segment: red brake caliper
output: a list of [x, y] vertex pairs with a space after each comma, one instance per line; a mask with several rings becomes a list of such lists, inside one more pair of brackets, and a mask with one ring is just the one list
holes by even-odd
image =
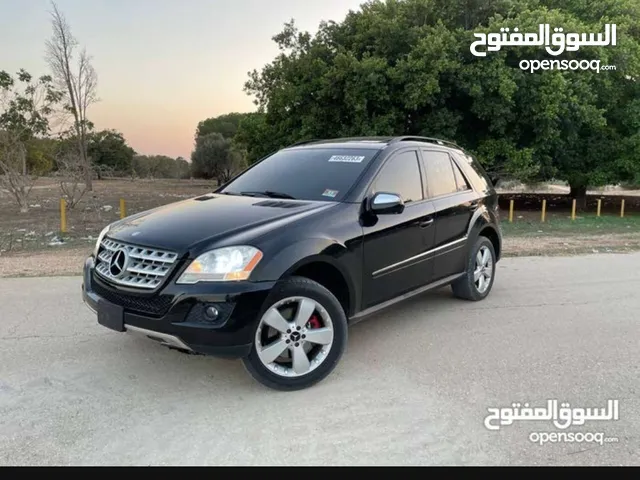
[[312, 315], [308, 322], [308, 328], [312, 329], [316, 329], [321, 328], [321, 324], [320, 321], [316, 315]]

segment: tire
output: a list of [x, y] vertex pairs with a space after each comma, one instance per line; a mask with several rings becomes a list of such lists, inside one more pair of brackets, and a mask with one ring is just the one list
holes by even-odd
[[[455, 297], [471, 301], [480, 301], [485, 299], [491, 291], [495, 279], [496, 265], [496, 256], [494, 247], [491, 241], [487, 237], [479, 236], [469, 253], [465, 275], [452, 283], [452, 289]], [[489, 255], [490, 267], [486, 265], [483, 271], [479, 255]], [[479, 271], [483, 277], [484, 285], [480, 280], [476, 281], [476, 273]], [[485, 273], [489, 273], [490, 277], [488, 280]]]
[[254, 342], [249, 355], [243, 359], [244, 366], [253, 378], [265, 386], [276, 390], [289, 391], [305, 389], [321, 381], [333, 371], [342, 356], [347, 344], [348, 332], [347, 318], [341, 304], [330, 291], [315, 281], [301, 277], [290, 277], [278, 283], [267, 298], [256, 323]]

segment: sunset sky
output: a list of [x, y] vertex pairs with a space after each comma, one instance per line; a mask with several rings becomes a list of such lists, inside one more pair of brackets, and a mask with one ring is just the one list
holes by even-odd
[[[99, 77], [98, 94], [101, 101], [90, 109], [89, 116], [98, 129], [111, 128], [122, 132], [131, 146], [139, 153], [190, 157], [196, 125], [200, 120], [232, 111], [245, 112], [255, 110], [252, 100], [242, 89], [249, 71], [270, 62], [278, 52], [270, 37], [281, 31], [284, 23], [294, 17], [300, 29], [314, 31], [321, 20], [342, 20], [350, 9], [356, 9], [364, 0], [58, 0], [57, 5], [65, 15], [75, 36], [91, 55]], [[0, 0], [0, 69], [14, 73], [21, 67], [35, 75], [48, 74], [44, 56], [45, 42], [51, 35], [49, 0]]]

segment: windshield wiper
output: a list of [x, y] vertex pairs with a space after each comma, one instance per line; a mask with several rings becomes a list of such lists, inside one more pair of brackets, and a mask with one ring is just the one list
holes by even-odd
[[268, 191], [255, 191], [241, 192], [241, 195], [250, 196], [263, 196], [268, 198], [272, 198], [287, 199], [295, 200], [296, 198], [288, 194], [280, 192], [272, 191], [266, 190]]

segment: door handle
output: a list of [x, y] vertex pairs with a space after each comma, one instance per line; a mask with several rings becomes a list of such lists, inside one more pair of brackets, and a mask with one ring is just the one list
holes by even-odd
[[477, 210], [479, 206], [479, 201], [475, 200], [477, 201], [472, 201], [470, 204], [470, 209], [473, 211]]
[[419, 223], [420, 228], [424, 228], [428, 227], [434, 223], [434, 219], [432, 218], [427, 220], [426, 220]]

